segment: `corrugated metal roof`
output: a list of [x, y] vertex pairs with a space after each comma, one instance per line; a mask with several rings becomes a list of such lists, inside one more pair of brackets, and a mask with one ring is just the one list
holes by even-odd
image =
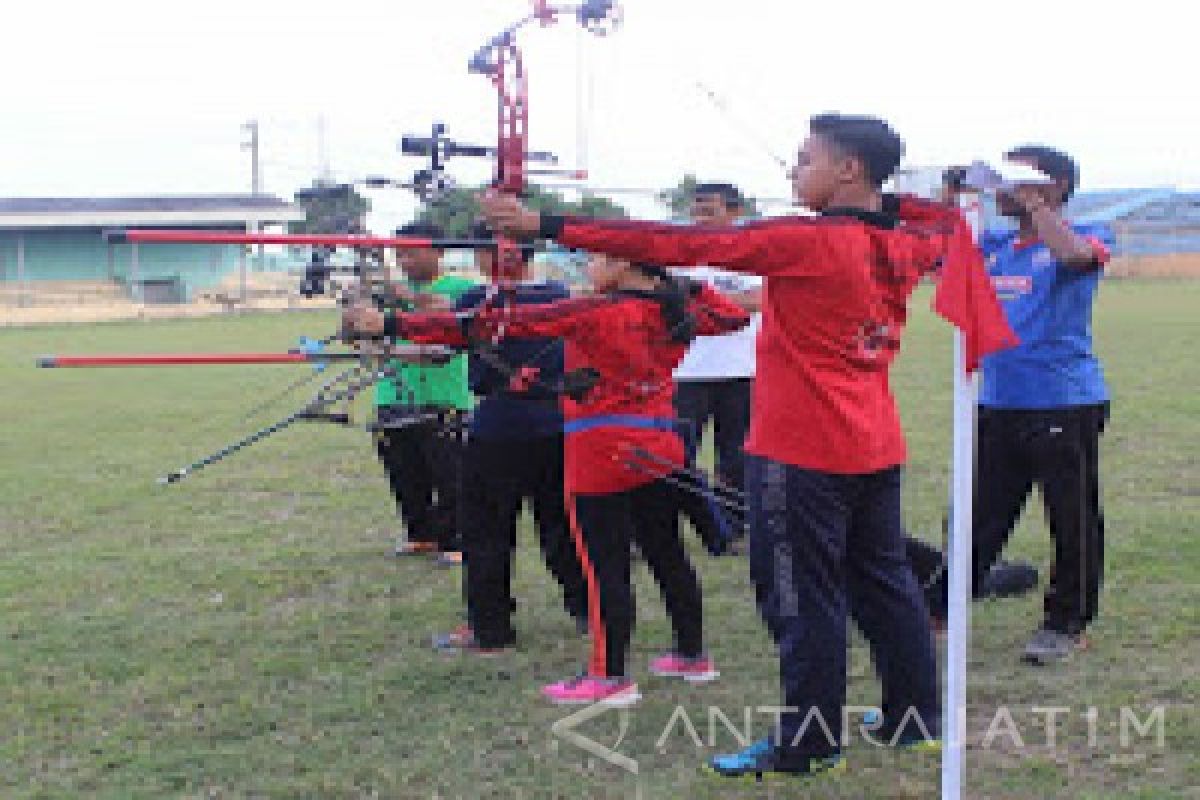
[[1082, 194], [1072, 199], [1066, 212], [1073, 221], [1084, 224], [1110, 223], [1130, 215], [1152, 204], [1172, 198], [1175, 192], [1168, 189], [1147, 189], [1126, 191]]
[[1200, 193], [1161, 189], [1112, 190], [1083, 192], [1072, 198], [1067, 208], [1067, 216], [1076, 221], [1086, 223], [1107, 223], [1134, 218], [1193, 223], [1200, 218]]
[[1067, 216], [1074, 222], [1085, 224], [1103, 224], [1112, 226], [1117, 235], [1115, 252], [1119, 255], [1137, 255], [1200, 252], [1200, 193], [1158, 189], [1107, 190], [1083, 192], [1072, 198], [1067, 209]]
[[190, 212], [228, 210], [236, 209], [250, 211], [262, 210], [275, 211], [293, 208], [292, 204], [272, 195], [233, 194], [229, 195], [212, 195], [136, 197], [52, 198], [0, 198], [0, 214], [129, 213], [154, 212]]

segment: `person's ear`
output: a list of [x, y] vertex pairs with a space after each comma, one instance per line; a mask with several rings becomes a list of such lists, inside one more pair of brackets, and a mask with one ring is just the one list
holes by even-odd
[[840, 183], [857, 183], [865, 180], [865, 167], [862, 161], [855, 157], [847, 155], [839, 158], [837, 170], [837, 175]]
[[1070, 187], [1068, 181], [1064, 179], [1057, 179], [1052, 186], [1054, 187], [1050, 197], [1047, 197], [1048, 201], [1056, 205], [1064, 204], [1068, 201]]

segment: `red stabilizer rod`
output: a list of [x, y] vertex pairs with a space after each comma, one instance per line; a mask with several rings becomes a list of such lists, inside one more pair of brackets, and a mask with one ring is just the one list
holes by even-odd
[[434, 239], [418, 237], [382, 237], [354, 234], [302, 234], [160, 229], [130, 229], [108, 231], [105, 237], [112, 243], [183, 243], [206, 244], [276, 244], [300, 246], [316, 246], [417, 249], [481, 249], [495, 246], [495, 241], [472, 239]]
[[309, 354], [298, 353], [233, 353], [157, 354], [84, 356], [45, 356], [37, 359], [37, 366], [43, 368], [74, 368], [188, 365], [228, 365], [317, 363], [338, 360], [357, 360], [362, 356], [354, 352]]
[[131, 229], [122, 231], [114, 231], [109, 234], [110, 241], [146, 243], [201, 243], [224, 244], [281, 244], [327, 246], [400, 247], [414, 249], [428, 249], [434, 246], [431, 239], [419, 237], [377, 237], [355, 234], [299, 234], [277, 233], [252, 233], [241, 231], [214, 231], [159, 229]]

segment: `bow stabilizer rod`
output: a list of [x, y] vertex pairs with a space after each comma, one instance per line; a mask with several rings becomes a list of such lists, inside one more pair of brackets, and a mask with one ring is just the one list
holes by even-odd
[[437, 239], [418, 237], [394, 236], [387, 237], [356, 234], [320, 234], [254, 233], [239, 231], [156, 229], [126, 229], [105, 232], [106, 239], [113, 243], [126, 243], [265, 244], [326, 247], [420, 249], [482, 249], [496, 246], [496, 241], [488, 239]]
[[[316, 364], [338, 361], [360, 361], [363, 354], [356, 351], [323, 352], [315, 353], [294, 351], [282, 353], [197, 353], [60, 356], [49, 355], [38, 358], [36, 364], [39, 368], [86, 368], [180, 366], [244, 365], [297, 364]], [[458, 354], [453, 348], [429, 345], [394, 345], [383, 354], [388, 358], [411, 363], [445, 363]]]
[[338, 403], [349, 403], [363, 391], [369, 388], [382, 379], [392, 374], [390, 370], [385, 369], [355, 378], [362, 371], [362, 367], [354, 367], [336, 378], [335, 383], [344, 379], [349, 381], [345, 387], [335, 392], [319, 395], [316, 399], [299, 410], [270, 425], [260, 429], [188, 465], [160, 477], [157, 482], [161, 485], [174, 484], [195, 473], [300, 422], [321, 420], [344, 424], [341, 414], [327, 414], [326, 409]]

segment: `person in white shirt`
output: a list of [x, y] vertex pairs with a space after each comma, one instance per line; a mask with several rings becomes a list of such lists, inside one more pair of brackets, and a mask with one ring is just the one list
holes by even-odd
[[[743, 490], [743, 445], [749, 426], [751, 391], [755, 370], [755, 349], [762, 299], [762, 277], [706, 267], [686, 271], [687, 277], [704, 281], [754, 315], [750, 325], [734, 333], [717, 336], [697, 337], [674, 374], [676, 414], [685, 423], [689, 466], [694, 463], [699, 442], [710, 419], [713, 424], [716, 455], [716, 476], [725, 484]], [[745, 206], [739, 188], [729, 183], [703, 183], [696, 186], [690, 208], [691, 221], [697, 225], [735, 225]]]

